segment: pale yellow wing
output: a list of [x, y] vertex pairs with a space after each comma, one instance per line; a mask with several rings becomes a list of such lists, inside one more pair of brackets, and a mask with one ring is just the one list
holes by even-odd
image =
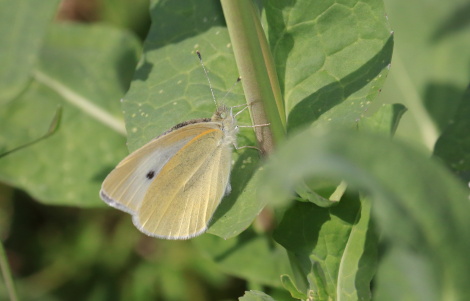
[[229, 181], [231, 162], [231, 146], [221, 142], [225, 136], [221, 129], [209, 128], [206, 131], [195, 137], [177, 152], [166, 164], [149, 187], [146, 195], [137, 213], [133, 219], [136, 226], [143, 232], [152, 236], [169, 239], [187, 239], [203, 233], [207, 228], [209, 222], [224, 194]]
[[166, 163], [185, 145], [190, 141], [211, 127], [216, 126], [212, 123], [203, 122], [187, 125], [172, 131], [151, 141], [122, 160], [112, 172], [107, 176], [102, 185], [100, 193], [101, 198], [110, 205], [121, 210], [131, 214], [135, 214], [140, 206], [150, 185]]

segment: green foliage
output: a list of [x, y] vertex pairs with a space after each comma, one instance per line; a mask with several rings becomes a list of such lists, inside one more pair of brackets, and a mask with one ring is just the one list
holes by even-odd
[[393, 47], [393, 39], [384, 15], [382, 1], [344, 1], [340, 4], [333, 1], [323, 1], [319, 3], [308, 1], [287, 2], [283, 1], [266, 1], [267, 33], [275, 60], [281, 88], [284, 95], [285, 106], [288, 113], [288, 130], [293, 130], [310, 125], [321, 126], [328, 124], [350, 127], [355, 125], [354, 121], [362, 115], [364, 111], [376, 97], [386, 77]]
[[441, 134], [443, 129], [451, 122], [464, 92], [469, 83], [468, 62], [468, 53], [462, 50], [470, 47], [468, 18], [464, 17], [470, 12], [470, 5], [465, 1], [454, 0], [437, 2], [433, 4], [425, 0], [418, 0], [412, 2], [385, 0], [386, 8], [392, 28], [395, 33], [395, 47], [389, 79], [385, 84], [378, 100], [390, 103], [401, 102], [409, 108], [409, 113], [405, 115], [402, 123], [397, 132], [400, 137], [423, 144], [431, 151], [436, 141]]
[[[341, 203], [331, 209], [326, 210], [310, 203], [299, 202], [287, 210], [279, 226], [274, 233], [274, 238], [292, 254], [291, 261], [295, 261], [300, 270], [295, 277], [300, 285], [305, 284], [299, 292], [314, 292], [317, 299], [324, 299], [328, 297], [335, 299], [361, 300], [369, 298], [370, 282], [375, 271], [377, 238], [374, 234], [374, 230], [370, 225], [370, 203], [364, 199], [361, 203], [356, 195], [352, 197], [344, 197]], [[294, 292], [299, 291], [298, 287]]]
[[3, 25], [0, 30], [0, 58], [2, 67], [0, 73], [0, 104], [4, 104], [10, 101], [18, 95], [28, 84], [32, 69], [37, 61], [46, 31], [53, 17], [55, 9], [58, 4], [57, 0], [44, 1], [41, 5], [36, 6], [34, 1], [28, 0], [22, 1], [0, 1], [0, 19]]
[[[331, 134], [309, 130], [296, 136], [278, 152], [278, 157], [272, 158], [272, 166], [266, 169], [266, 181], [260, 190], [260, 196], [276, 202], [284, 201], [291, 193], [297, 179], [317, 174], [342, 177], [349, 183], [364, 190], [374, 202], [373, 206], [376, 219], [386, 240], [400, 244], [403, 248], [415, 250], [421, 256], [429, 256], [433, 261], [434, 269], [440, 272], [434, 274], [441, 287], [432, 287], [435, 294], [443, 296], [450, 294], [456, 295], [456, 300], [464, 300], [469, 296], [468, 286], [463, 279], [469, 279], [469, 271], [464, 264], [469, 247], [469, 228], [467, 194], [463, 185], [438, 162], [431, 161], [420, 152], [409, 146], [378, 135], [353, 133], [348, 131]], [[324, 220], [333, 221], [333, 218], [322, 218], [317, 214], [310, 216], [312, 220], [311, 231], [299, 231], [299, 235], [305, 238], [305, 233], [318, 233], [323, 240], [327, 240], [334, 235], [320, 235], [327, 225]], [[416, 178], [422, 179], [426, 185], [410, 185]], [[300, 247], [307, 248], [308, 244], [298, 239], [294, 239]], [[362, 248], [366, 251], [366, 242], [359, 248], [354, 248], [354, 252], [362, 252]], [[353, 201], [344, 205], [353, 209]], [[297, 223], [304, 225], [299, 219], [301, 215], [297, 215]], [[395, 168], [391, 170], [389, 162], [393, 162]], [[293, 233], [287, 233], [288, 238], [292, 237]], [[449, 282], [446, 278], [450, 276], [453, 280]], [[308, 214], [304, 207], [303, 214]]]
[[[252, 10], [251, 0], [239, 0], [244, 10], [214, 0], [194, 1], [151, 1], [148, 12], [152, 23], [142, 44], [136, 36], [145, 37], [146, 2], [99, 0], [99, 23], [52, 22], [59, 1], [0, 1], [1, 24], [0, 58], [3, 67], [0, 76], [0, 155], [12, 151], [0, 159], [0, 230], [20, 299], [43, 300], [247, 300], [378, 300], [468, 300], [470, 232], [467, 183], [470, 179], [469, 113], [468, 66], [468, 23], [462, 22], [470, 6], [459, 7], [451, 0], [431, 6], [423, 1], [404, 4], [404, 0], [386, 2], [399, 42], [395, 55], [394, 38], [381, 0], [308, 1], [269, 0], [257, 2], [259, 11]], [[181, 121], [210, 117], [216, 107], [195, 51], [201, 51], [217, 101], [234, 107], [260, 98], [270, 117], [278, 115], [271, 125], [277, 144], [268, 158], [261, 159], [259, 151], [247, 147], [234, 151], [231, 179], [232, 191], [219, 206], [207, 233], [190, 241], [164, 241], [146, 237], [133, 227], [130, 216], [105, 207], [98, 194], [103, 177], [126, 155]], [[252, 129], [240, 128], [238, 146], [255, 146], [258, 141]], [[259, 112], [254, 107], [237, 117], [240, 125], [250, 125]], [[60, 126], [49, 128], [59, 105], [62, 109]], [[415, 123], [400, 122], [407, 108], [396, 101], [405, 102]], [[0, 284], [0, 299], [6, 299], [13, 289]], [[239, 75], [243, 74], [242, 84], [234, 84]], [[391, 65], [392, 80], [385, 83]]]
[[61, 129], [54, 135], [46, 140], [11, 154], [0, 161], [0, 179], [4, 182], [24, 189], [37, 199], [45, 203], [84, 206], [95, 206], [100, 203], [96, 196], [104, 175], [111, 170], [116, 162], [125, 155], [122, 121], [119, 120], [120, 107], [119, 100], [128, 86], [137, 60], [138, 46], [137, 40], [129, 33], [99, 25], [90, 26], [75, 24], [51, 24], [43, 40], [43, 44], [36, 63], [30, 74], [32, 78], [27, 90], [2, 106], [0, 113], [0, 126], [2, 130], [0, 141], [0, 149], [7, 151], [42, 136], [46, 132], [58, 106], [63, 106], [63, 115]]
[[266, 285], [274, 287], [281, 287], [281, 282], [280, 275], [291, 271], [287, 254], [285, 250], [266, 236], [256, 234], [250, 231], [246, 231], [234, 239], [225, 240], [215, 236], [203, 236], [195, 239], [196, 246], [201, 250], [202, 254], [217, 263], [221, 270], [259, 285]]
[[452, 170], [466, 182], [470, 182], [470, 139], [468, 134], [468, 130], [470, 127], [470, 119], [467, 117], [470, 116], [470, 86], [466, 91], [461, 100], [453, 117], [435, 144], [434, 152], [435, 156], [441, 158], [449, 167]]

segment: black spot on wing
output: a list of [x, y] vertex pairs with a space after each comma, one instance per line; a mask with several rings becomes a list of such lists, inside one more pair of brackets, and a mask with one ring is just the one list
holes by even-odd
[[155, 171], [152, 170], [150, 171], [146, 174], [146, 178], [150, 180], [151, 179], [153, 179], [155, 175]]

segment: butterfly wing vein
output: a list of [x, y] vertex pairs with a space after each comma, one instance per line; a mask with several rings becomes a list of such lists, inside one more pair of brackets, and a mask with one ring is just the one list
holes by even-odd
[[225, 159], [232, 154], [229, 146], [221, 144], [223, 132], [218, 129], [208, 129], [190, 141], [173, 156], [162, 169], [148, 189], [146, 196], [133, 221], [141, 231], [150, 235], [167, 238], [182, 239], [193, 237], [205, 231], [211, 218], [222, 198], [229, 179], [230, 161]]

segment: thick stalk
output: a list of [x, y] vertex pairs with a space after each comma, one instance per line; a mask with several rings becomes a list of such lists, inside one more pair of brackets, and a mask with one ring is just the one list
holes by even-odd
[[249, 105], [253, 125], [258, 125], [269, 124], [269, 126], [259, 126], [255, 127], [255, 131], [259, 146], [263, 154], [269, 153], [273, 150], [275, 143], [281, 141], [285, 135], [285, 113], [278, 80], [273, 61], [265, 35], [261, 25], [259, 16], [254, 5], [251, 0], [221, 0], [222, 6], [228, 29], [237, 64], [247, 101]]

